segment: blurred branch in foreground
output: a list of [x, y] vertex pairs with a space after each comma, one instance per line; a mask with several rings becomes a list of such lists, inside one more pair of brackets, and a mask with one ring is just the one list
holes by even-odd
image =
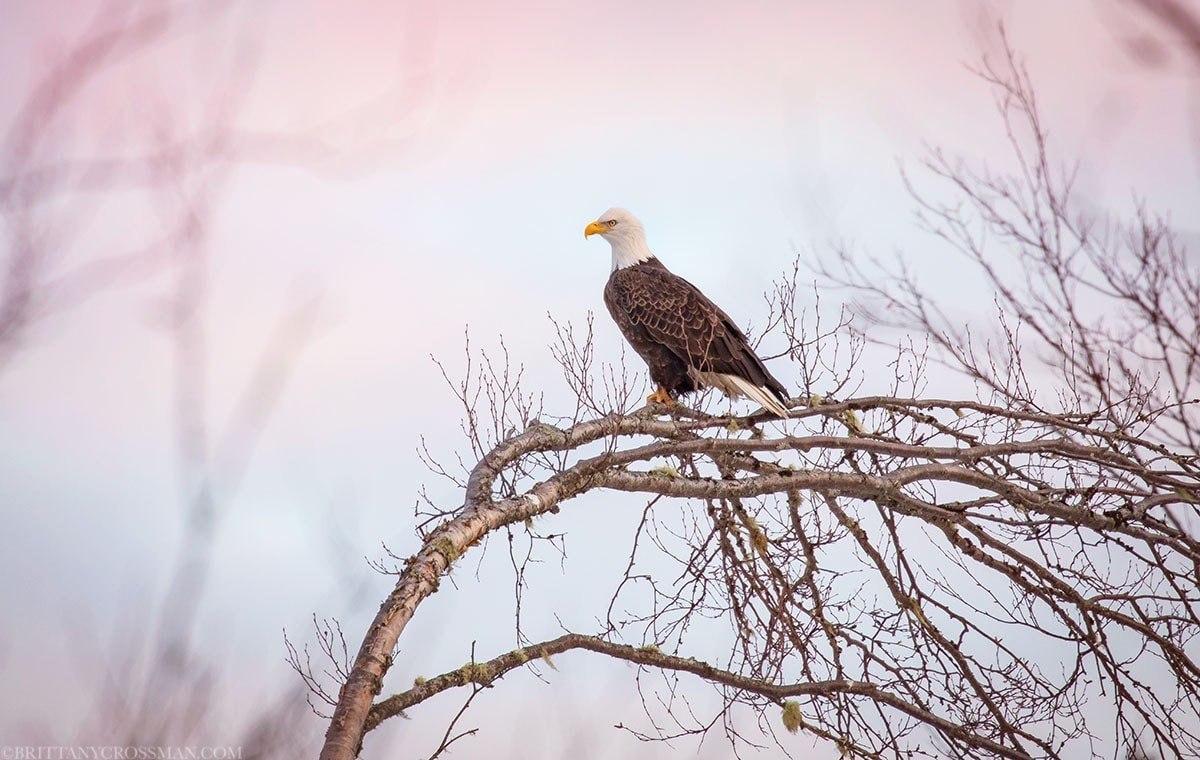
[[1176, 0], [1129, 0], [1130, 4], [1139, 10], [1146, 16], [1158, 24], [1163, 34], [1168, 38], [1174, 37], [1176, 42], [1180, 43], [1187, 56], [1191, 58], [1192, 65], [1200, 68], [1200, 14], [1195, 6]]
[[[214, 365], [224, 360], [221, 344], [210, 332], [213, 263], [231, 252], [217, 249], [213, 233], [240, 168], [274, 164], [343, 175], [368, 171], [406, 154], [424, 134], [428, 120], [405, 118], [426, 108], [437, 81], [420, 69], [426, 44], [404, 51], [409, 66], [386, 91], [341, 113], [324, 113], [312, 128], [248, 126], [271, 29], [271, 5], [227, 0], [128, 2], [100, 2], [90, 23], [36, 74], [0, 141], [0, 233], [7, 237], [0, 251], [0, 373], [12, 372], [21, 349], [36, 342], [35, 328], [100, 294], [135, 285], [158, 287], [164, 293], [161, 326], [169, 337], [174, 367], [173, 418], [183, 520], [178, 551], [155, 611], [117, 639], [112, 652], [95, 652], [100, 667], [90, 724], [78, 727], [79, 735], [102, 745], [170, 746], [228, 740], [237, 732], [244, 757], [296, 757], [307, 743], [303, 687], [273, 690], [252, 714], [220, 714], [225, 698], [259, 682], [258, 674], [222, 672], [213, 664], [221, 643], [197, 639], [216, 540], [262, 435], [303, 352], [318, 330], [320, 294], [295, 300], [273, 330], [265, 329], [264, 346], [255, 366], [249, 368], [228, 420], [215, 425], [209, 386]], [[188, 66], [187, 45], [204, 46], [205, 66]], [[51, 726], [47, 744], [61, 745], [70, 722]]]
[[[381, 92], [338, 113], [326, 114], [308, 127], [250, 126], [241, 116], [254, 100], [262, 47], [269, 37], [272, 5], [224, 0], [164, 2], [105, 2], [98, 9], [92, 22], [31, 86], [0, 141], [0, 217], [7, 240], [0, 266], [0, 372], [10, 363], [30, 328], [47, 317], [75, 308], [95, 294], [146, 280], [170, 270], [178, 249], [199, 231], [194, 218], [183, 212], [200, 202], [220, 206], [221, 190], [236, 168], [251, 166], [297, 166], [328, 176], [356, 176], [408, 158], [431, 136], [431, 125], [456, 119], [456, 104], [440, 97], [439, 80], [430, 69], [428, 43], [408, 34], [396, 80]], [[189, 89], [181, 82], [139, 84], [134, 96], [136, 112], [112, 124], [94, 124], [97, 103], [107, 105], [115, 81], [133, 81], [128, 70], [156, 65], [191, 87], [209, 90], [184, 101], [167, 88]], [[158, 213], [162, 225], [129, 224], [140, 236], [120, 251], [93, 237], [97, 223], [119, 218], [139, 221]], [[204, 37], [212, 61], [202, 70], [180, 70], [180, 61], [159, 59], [195, 37]], [[436, 107], [441, 120], [429, 117]]]

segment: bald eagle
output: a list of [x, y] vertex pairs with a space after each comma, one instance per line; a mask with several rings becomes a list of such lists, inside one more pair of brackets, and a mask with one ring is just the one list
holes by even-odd
[[612, 245], [612, 271], [603, 294], [606, 306], [626, 339], [646, 362], [657, 389], [646, 401], [671, 404], [675, 397], [707, 387], [715, 387], [731, 398], [748, 397], [779, 417], [788, 417], [786, 392], [781, 383], [772, 376], [733, 320], [691, 283], [669, 271], [648, 249], [643, 224], [625, 209], [612, 208], [585, 227], [585, 238], [598, 233]]

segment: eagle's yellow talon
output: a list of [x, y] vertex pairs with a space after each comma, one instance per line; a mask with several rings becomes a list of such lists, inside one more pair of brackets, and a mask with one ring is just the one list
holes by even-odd
[[660, 386], [655, 392], [650, 395], [646, 399], [648, 403], [656, 403], [666, 405], [671, 405], [676, 402], [674, 400], [664, 388]]

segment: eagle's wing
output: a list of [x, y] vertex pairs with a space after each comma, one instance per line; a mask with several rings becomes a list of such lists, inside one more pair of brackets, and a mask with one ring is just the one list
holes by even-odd
[[786, 391], [780, 382], [773, 377], [750, 346], [746, 337], [732, 319], [691, 283], [663, 268], [637, 267], [639, 271], [625, 270], [630, 276], [614, 278], [612, 296], [617, 305], [627, 313], [629, 321], [645, 330], [647, 335], [670, 350], [687, 365], [700, 373], [726, 375], [742, 378], [755, 387], [769, 389], [781, 399], [786, 398]]

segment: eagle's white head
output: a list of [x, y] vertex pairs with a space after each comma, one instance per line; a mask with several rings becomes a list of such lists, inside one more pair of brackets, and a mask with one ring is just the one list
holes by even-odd
[[646, 242], [645, 231], [640, 221], [629, 211], [619, 208], [610, 208], [585, 228], [585, 238], [594, 234], [599, 234], [609, 242], [612, 250], [613, 271], [654, 258]]

